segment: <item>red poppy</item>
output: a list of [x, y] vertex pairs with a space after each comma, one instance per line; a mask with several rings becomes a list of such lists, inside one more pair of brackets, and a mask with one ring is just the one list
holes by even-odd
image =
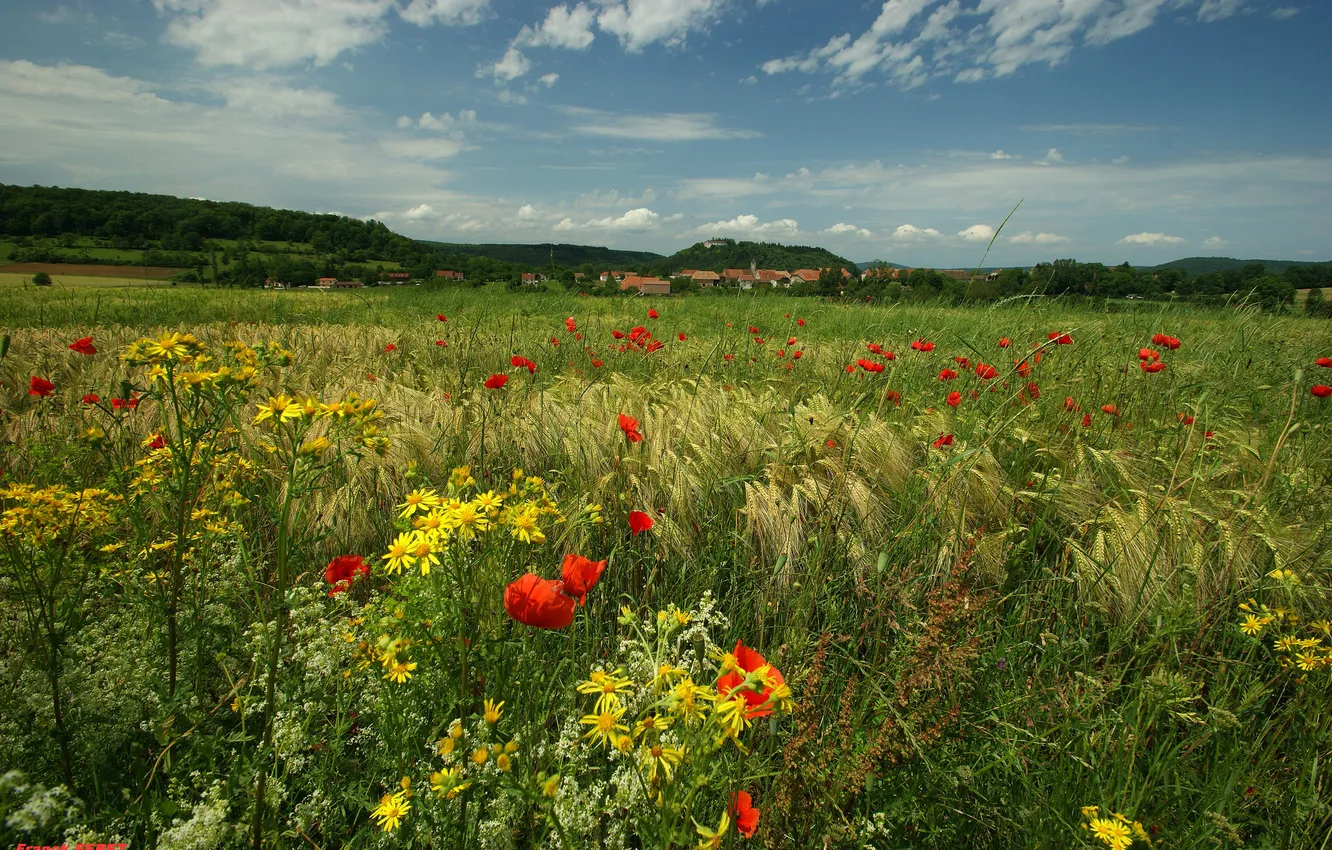
[[735, 359], [735, 355], [730, 353], [724, 355], [724, 361], [730, 362]]
[[939, 378], [940, 381], [947, 381], [956, 379], [958, 377], [958, 373], [951, 369], [946, 368], [940, 371]]
[[484, 386], [488, 389], [500, 389], [508, 382], [508, 375], [497, 374], [493, 374], [484, 382]]
[[607, 564], [607, 560], [592, 561], [580, 555], [570, 553], [565, 555], [562, 569], [563, 593], [577, 599], [580, 605], [584, 605], [587, 595], [596, 585]]
[[803, 350], [798, 350], [793, 353], [792, 358], [799, 360], [803, 355]]
[[370, 576], [370, 570], [360, 555], [341, 555], [333, 558], [326, 568], [325, 580], [334, 586], [328, 591], [328, 596], [332, 597], [349, 589], [351, 585], [358, 576]]
[[1011, 344], [1011, 338], [1003, 337], [999, 340], [998, 344], [1000, 348], [1008, 348]]
[[961, 393], [955, 390], [948, 395], [946, 403], [951, 407], [955, 408], [959, 406], [961, 399]]
[[623, 339], [625, 335], [624, 332], [617, 329], [613, 329], [612, 331], [612, 335], [616, 340]]
[[437, 314], [436, 319], [441, 322], [446, 322], [448, 321], [447, 317], [443, 314]]
[[1159, 353], [1152, 349], [1146, 348], [1141, 348], [1138, 353], [1139, 359], [1143, 361], [1153, 361], [1161, 359]]
[[52, 395], [54, 390], [54, 384], [47, 379], [36, 376], [30, 377], [30, 383], [28, 395], [38, 397], [48, 397]]
[[537, 369], [536, 363], [524, 357], [515, 354], [511, 359], [511, 366], [518, 368], [526, 368], [530, 374], [534, 374]]
[[799, 318], [795, 321], [797, 321], [797, 325], [800, 327], [804, 327], [806, 323], [804, 319], [803, 318]]
[[1068, 345], [1073, 343], [1073, 339], [1068, 333], [1054, 332], [1050, 332], [1047, 339], [1055, 341], [1059, 345]]
[[1314, 385], [1311, 389], [1311, 393], [1318, 398], [1326, 398], [1332, 395], [1332, 386], [1322, 385]]
[[933, 443], [934, 448], [939, 449], [946, 447], [951, 447], [954, 443], [954, 436], [951, 434], [941, 434]]
[[686, 341], [687, 337], [685, 333], [681, 332], [678, 334], [678, 338], [680, 342]]
[[954, 358], [955, 362], [962, 366], [962, 368], [966, 369], [970, 367], [969, 359], [963, 356], [958, 356]]
[[901, 395], [897, 391], [889, 390], [886, 394], [886, 399], [892, 402], [897, 406], [900, 406], [901, 400]]
[[765, 666], [769, 669], [759, 691], [745, 689], [740, 693], [748, 707], [746, 715], [749, 719], [753, 719], [766, 716], [772, 713], [772, 707], [766, 705], [770, 699], [773, 688], [784, 684], [784, 678], [779, 670], [774, 666], [769, 664], [761, 654], [743, 645], [742, 641], [738, 641], [732, 653], [736, 660], [737, 669], [727, 673], [718, 678], [716, 685], [719, 698], [724, 699], [743, 682], [746, 674], [758, 671]]
[[659, 312], [654, 308], [650, 308], [648, 312], [648, 317], [651, 319], [655, 319], [659, 318]]
[[1166, 364], [1158, 361], [1156, 362], [1140, 362], [1139, 365], [1141, 370], [1148, 373], [1156, 373], [1166, 369]]
[[1031, 366], [1026, 360], [1016, 363], [1016, 368], [1019, 375], [1024, 378], [1028, 377], [1031, 371]]
[[1186, 425], [1192, 425], [1195, 421], [1194, 417], [1186, 413], [1182, 412], [1178, 414], [1178, 418], [1181, 424]]
[[166, 444], [164, 438], [161, 434], [154, 434], [151, 440], [147, 445], [148, 449], [156, 450], [164, 448]]
[[85, 405], [94, 405], [100, 402], [100, 397], [96, 394], [87, 394], [82, 397], [82, 403]]
[[885, 368], [882, 364], [864, 359], [857, 360], [857, 365], [866, 372], [877, 373], [882, 373]]
[[1116, 406], [1111, 404], [1106, 404], [1101, 407], [1102, 412], [1112, 416], [1119, 416], [1120, 412]]
[[1167, 347], [1172, 350], [1178, 349], [1181, 344], [1180, 340], [1162, 333], [1155, 333], [1152, 338], [1153, 344]]
[[752, 799], [749, 793], [741, 791], [732, 794], [728, 809], [731, 816], [735, 820], [737, 831], [746, 838], [752, 838], [756, 831], [760, 815], [760, 810], [752, 805]]
[[1332, 357], [1320, 357], [1315, 361], [1315, 365], [1327, 368], [1332, 368]]
[[1034, 400], [1040, 398], [1040, 392], [1039, 385], [1035, 382], [1028, 382], [1025, 389], [1030, 398]]
[[975, 372], [977, 376], [984, 380], [990, 380], [996, 378], [998, 373], [996, 368], [990, 364], [978, 363], [975, 368]]
[[398, 350], [396, 345], [392, 343], [388, 343], [384, 348], [384, 352], [389, 353], [394, 352]]
[[882, 348], [879, 344], [875, 343], [870, 343], [866, 346], [868, 351], [874, 354], [882, 354]]
[[1079, 409], [1079, 405], [1074, 400], [1071, 396], [1065, 398], [1064, 407], [1066, 411], [1075, 411]]
[[565, 324], [568, 332], [571, 333], [575, 332], [577, 326], [575, 321], [573, 317], [569, 317], [565, 319]]
[[643, 441], [643, 436], [639, 431], [639, 422], [634, 418], [620, 413], [618, 417], [619, 426], [630, 443], [636, 443]]
[[856, 368], [856, 364], [848, 364], [845, 368], [845, 372], [849, 374], [854, 373]]
[[435, 340], [435, 345], [439, 347], [447, 347], [447, 342], [441, 339]]
[[796, 344], [797, 338], [793, 336], [788, 338], [787, 343], [788, 346], [792, 346]]
[[67, 347], [77, 353], [85, 355], [93, 355], [97, 353], [97, 349], [92, 343], [92, 336], [88, 336], [76, 340]]
[[628, 521], [632, 535], [636, 536], [644, 531], [650, 530], [656, 523], [651, 516], [644, 512], [635, 510], [630, 512], [628, 516]]
[[591, 362], [591, 365], [595, 368], [601, 368], [604, 364], [602, 360], [594, 358]]
[[562, 629], [572, 624], [577, 601], [563, 593], [564, 585], [561, 581], [543, 579], [531, 573], [527, 573], [506, 587], [504, 598], [505, 609], [512, 618], [525, 625], [545, 629]]
[[1088, 413], [1083, 416], [1082, 425], [1084, 427], [1090, 427], [1092, 421], [1091, 417], [1092, 416]]
[[926, 353], [934, 351], [934, 343], [927, 341], [922, 338], [919, 338], [911, 343], [911, 348], [914, 350]]
[[759, 332], [756, 326], [749, 326], [748, 331], [751, 335]]

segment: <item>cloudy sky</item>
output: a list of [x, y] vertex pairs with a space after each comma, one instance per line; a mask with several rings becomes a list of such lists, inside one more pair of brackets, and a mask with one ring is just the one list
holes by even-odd
[[448, 241], [571, 242], [670, 252], [711, 235], [822, 245], [850, 258], [946, 267], [976, 264], [1005, 215], [1022, 202], [993, 245], [987, 266], [1072, 256], [1086, 261], [1152, 263], [1192, 255], [1332, 260], [1332, 114], [1328, 109], [1332, 5], [1321, 0], [590, 0], [557, 4], [516, 0], [0, 0], [0, 182], [147, 191], [373, 217], [410, 236]]

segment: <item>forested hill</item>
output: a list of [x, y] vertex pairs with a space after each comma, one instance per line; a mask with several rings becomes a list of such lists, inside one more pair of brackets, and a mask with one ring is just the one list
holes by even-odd
[[857, 270], [856, 264], [823, 248], [804, 246], [787, 246], [771, 243], [726, 240], [725, 244], [715, 244], [711, 247], [698, 243], [671, 256], [664, 262], [674, 270], [689, 269], [720, 271], [726, 268], [748, 269], [752, 264], [759, 268], [793, 271], [797, 269], [815, 269], [838, 267]]
[[171, 251], [199, 251], [205, 240], [241, 240], [311, 244], [316, 252], [344, 255], [348, 261], [389, 260], [406, 265], [433, 251], [412, 240], [394, 233], [381, 223], [334, 215], [267, 208], [236, 202], [224, 202], [127, 192], [0, 184], [0, 235], [15, 237], [54, 237], [68, 234], [109, 239], [116, 247], [135, 248], [154, 247]]
[[1188, 257], [1150, 267], [1138, 267], [1138, 271], [1159, 271], [1167, 269], [1177, 269], [1188, 274], [1193, 275], [1242, 270], [1246, 266], [1261, 265], [1266, 272], [1280, 275], [1290, 266], [1307, 266], [1332, 265], [1328, 262], [1315, 262], [1284, 260], [1267, 260], [1239, 259], [1224, 257]]
[[488, 257], [495, 260], [527, 265], [537, 268], [548, 267], [552, 261], [559, 267], [575, 268], [585, 265], [592, 265], [598, 270], [631, 266], [635, 267], [661, 260], [663, 255], [650, 252], [619, 250], [604, 247], [546, 243], [538, 244], [478, 244], [427, 242], [427, 244], [449, 254]]

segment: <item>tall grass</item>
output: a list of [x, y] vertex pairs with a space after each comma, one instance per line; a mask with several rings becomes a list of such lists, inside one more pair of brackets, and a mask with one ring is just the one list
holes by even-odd
[[[620, 647], [616, 609], [694, 608], [709, 593], [725, 623], [716, 643], [755, 645], [787, 675], [796, 711], [763, 727], [740, 777], [764, 812], [757, 840], [769, 847], [1092, 847], [1080, 809], [1091, 804], [1141, 822], [1158, 846], [1324, 847], [1328, 833], [1329, 666], [1303, 671], [1273, 640], [1329, 617], [1329, 407], [1307, 390], [1330, 336], [1306, 319], [1161, 306], [1108, 315], [1041, 301], [975, 311], [932, 306], [862, 307], [775, 297], [709, 297], [651, 302], [416, 288], [358, 293], [238, 293], [140, 289], [111, 293], [0, 291], [11, 348], [0, 364], [4, 482], [116, 480], [166, 421], [153, 405], [114, 423], [78, 402], [85, 392], [116, 396], [126, 372], [113, 356], [129, 341], [164, 328], [190, 330], [215, 349], [232, 339], [290, 349], [293, 364], [255, 393], [375, 397], [393, 444], [382, 458], [344, 458], [331, 485], [310, 491], [282, 609], [291, 611], [276, 697], [273, 819], [259, 830], [280, 844], [379, 845], [368, 808], [419, 762], [421, 741], [433, 733], [428, 693], [458, 709], [480, 693], [505, 695], [510, 727], [553, 744], [575, 706], [571, 685]], [[246, 647], [264, 645], [271, 603], [249, 603], [240, 563], [273, 564], [276, 539], [261, 535], [216, 556], [210, 606], [200, 603], [181, 696], [155, 682], [157, 627], [132, 600], [137, 584], [109, 579], [89, 603], [99, 610], [69, 648], [63, 688], [80, 805], [33, 828], [17, 814], [0, 831], [53, 844], [64, 827], [155, 844], [243, 841], [257, 809], [239, 770], [263, 756], [245, 707], [226, 707], [263, 673], [245, 666]], [[570, 506], [602, 505], [604, 525], [572, 523], [544, 548], [504, 548], [484, 556], [497, 570], [546, 572], [565, 550], [611, 561], [571, 632], [525, 636], [476, 609], [478, 690], [458, 691], [456, 662], [441, 654], [414, 698], [343, 679], [345, 609], [323, 599], [322, 566], [336, 554], [385, 552], [402, 495], [467, 463], [482, 489], [507, 487], [513, 467], [544, 477]], [[34, 688], [15, 615], [6, 614], [0, 762], [26, 773], [0, 790], [16, 814], [59, 772], [60, 750], [49, 733], [50, 689]], [[566, 846], [572, 840], [534, 825], [504, 834], [481, 831], [505, 807], [478, 794], [471, 808], [477, 846]], [[579, 833], [588, 846], [617, 846], [615, 796], [605, 787], [585, 805], [605, 820]], [[1156, 375], [1138, 369], [1138, 351], [1159, 331], [1184, 341]], [[649, 354], [619, 350], [611, 331], [646, 325], [666, 346]], [[1282, 612], [1255, 637], [1242, 632], [1240, 605], [1251, 599]], [[400, 840], [434, 840], [422, 798]], [[623, 523], [630, 509], [658, 518], [650, 535], [630, 538]], [[108, 446], [92, 454], [79, 436], [90, 423], [106, 424]], [[251, 404], [233, 419], [246, 445], [258, 445]], [[627, 445], [616, 414], [638, 418], [645, 440]], [[86, 359], [64, 347], [91, 332], [102, 353]], [[265, 473], [253, 487], [281, 505], [281, 479]], [[53, 399], [26, 396], [32, 374], [56, 383]], [[845, 367], [864, 357], [887, 365], [881, 375]], [[502, 391], [481, 387], [492, 372], [512, 375]], [[359, 600], [391, 610], [392, 589]], [[535, 374], [508, 364], [516, 353], [537, 362]], [[868, 342], [896, 352], [891, 362], [867, 353]], [[975, 376], [977, 361], [997, 367], [994, 381]], [[937, 345], [928, 355], [908, 348], [922, 336]], [[1070, 332], [1074, 345], [1055, 345], [1050, 331]]]

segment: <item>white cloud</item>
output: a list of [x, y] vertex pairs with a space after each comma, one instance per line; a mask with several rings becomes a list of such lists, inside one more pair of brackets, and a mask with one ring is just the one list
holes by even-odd
[[1099, 46], [1134, 35], [1154, 25], [1165, 11], [1199, 4], [1198, 19], [1205, 21], [1221, 20], [1237, 11], [1243, 0], [978, 0], [965, 6], [954, 0], [884, 0], [874, 23], [863, 34], [838, 34], [817, 47], [765, 62], [760, 67], [767, 74], [822, 71], [834, 75], [833, 88], [858, 85], [870, 72], [881, 74], [893, 85], [907, 90], [934, 77], [950, 77], [957, 83], [973, 83], [987, 78], [1008, 76], [1027, 64], [1059, 65], [1078, 45]]
[[392, 156], [410, 160], [429, 161], [453, 158], [466, 147], [460, 139], [442, 138], [385, 138], [379, 142], [384, 151]]
[[[420, 129], [442, 132], [454, 130], [462, 126], [476, 123], [476, 111], [463, 109], [459, 111], [459, 115], [456, 119], [448, 112], [441, 113], [438, 117], [428, 112], [423, 113], [416, 123]], [[398, 127], [410, 127], [413, 123], [410, 118], [405, 118], [406, 124], [401, 117], [398, 122]]]
[[597, 25], [604, 31], [617, 36], [624, 50], [635, 52], [653, 43], [661, 42], [669, 46], [681, 45], [690, 32], [706, 28], [720, 13], [726, 4], [725, 0], [599, 0], [603, 8], [597, 17]]
[[852, 234], [867, 238], [873, 238], [874, 234], [870, 230], [846, 223], [838, 223], [821, 232], [831, 235], [839, 235]]
[[562, 107], [561, 111], [578, 122], [570, 129], [582, 134], [653, 141], [680, 141], [757, 138], [763, 134], [751, 130], [726, 128], [717, 126], [718, 115], [710, 113], [682, 113], [636, 114], [616, 113], [582, 107]]
[[1013, 155], [1005, 153], [1002, 149], [999, 149], [989, 154], [989, 158], [993, 160], [1006, 160], [1013, 159]]
[[523, 76], [531, 69], [531, 63], [517, 47], [510, 46], [500, 60], [488, 66], [483, 66], [480, 73], [490, 73], [498, 82], [508, 82]]
[[757, 82], [757, 77], [751, 74], [743, 78], [738, 82], [743, 85], [755, 85]]
[[933, 228], [920, 228], [910, 224], [902, 224], [895, 229], [892, 235], [893, 239], [898, 241], [911, 242], [937, 238], [941, 236], [941, 232]]
[[1050, 148], [1042, 159], [1035, 161], [1039, 165], [1045, 165], [1063, 163], [1065, 160], [1063, 154], [1056, 148]]
[[1219, 236], [1210, 236], [1202, 242], [1202, 247], [1208, 249], [1220, 249], [1229, 246], [1229, 242]]
[[421, 204], [402, 213], [403, 218], [411, 220], [434, 219], [439, 217], [437, 211], [429, 204]]
[[[410, 0], [407, 6], [399, 10], [399, 14], [404, 20], [422, 27], [438, 23], [458, 25], [469, 25], [481, 22], [489, 5], [489, 0]], [[318, 0], [322, 3], [327, 0]]]
[[256, 76], [237, 79], [223, 80], [212, 83], [209, 88], [224, 98], [228, 108], [268, 118], [286, 117], [307, 118], [335, 118], [344, 116], [347, 112], [338, 104], [335, 94], [324, 90], [292, 87], [281, 80], [270, 76]]
[[1111, 160], [1111, 163], [1115, 165], [1125, 165], [1131, 160], [1127, 155], [1122, 155]]
[[548, 88], [553, 87], [560, 77], [560, 74], [552, 72], [544, 75], [539, 78], [539, 83], [547, 87]]
[[994, 237], [995, 233], [994, 228], [986, 224], [975, 224], [959, 232], [957, 235], [965, 240], [979, 242], [983, 241], [988, 242]]
[[1169, 235], [1161, 232], [1144, 232], [1125, 236], [1120, 240], [1120, 244], [1134, 244], [1154, 247], [1166, 245], [1182, 244], [1186, 241], [1181, 237]]
[[789, 238], [799, 234], [798, 222], [789, 218], [765, 222], [761, 222], [758, 217], [750, 214], [741, 214], [730, 220], [713, 222], [694, 228], [691, 232], [700, 234], [745, 236], [757, 238], [769, 239], [774, 237]]
[[1071, 241], [1068, 237], [1048, 232], [1042, 232], [1034, 233], [1028, 229], [1009, 237], [1009, 242], [1013, 244], [1033, 244], [1044, 245], [1065, 244]]
[[384, 18], [393, 5], [393, 0], [210, 0], [152, 0], [158, 11], [170, 17], [163, 37], [168, 43], [195, 51], [200, 65], [234, 65], [269, 68], [312, 61], [322, 67], [344, 52], [381, 39], [387, 28]]
[[534, 29], [525, 25], [514, 40], [515, 45], [525, 47], [551, 47], [578, 50], [582, 50], [591, 46], [595, 38], [592, 28], [596, 14], [582, 2], [571, 8], [563, 3], [548, 10], [546, 19]]
[[1301, 9], [1298, 7], [1280, 7], [1271, 11], [1271, 17], [1277, 20], [1286, 20], [1300, 13]]
[[540, 216], [532, 204], [526, 204], [519, 208], [517, 216], [518, 220], [526, 222], [537, 220]]
[[[648, 208], [644, 207], [630, 210], [621, 215], [589, 220], [581, 224], [577, 223], [570, 217], [565, 217], [555, 224], [552, 229], [559, 232], [567, 232], [577, 230], [646, 231], [655, 229], [662, 218], [659, 214]], [[679, 215], [665, 219], [672, 221], [677, 220]]]

